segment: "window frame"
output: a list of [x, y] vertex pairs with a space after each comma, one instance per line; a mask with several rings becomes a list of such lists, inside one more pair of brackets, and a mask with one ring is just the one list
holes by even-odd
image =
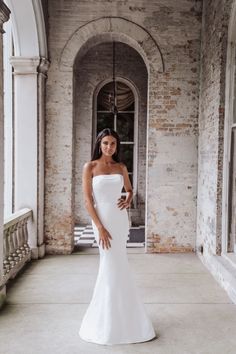
[[[134, 144], [133, 167], [133, 200], [134, 208], [138, 207], [137, 206], [137, 196], [138, 184], [137, 180], [138, 170], [138, 128], [139, 106], [139, 100], [138, 91], [134, 84], [128, 80], [122, 77], [117, 76], [115, 81], [119, 81], [127, 85], [131, 90], [134, 96]], [[112, 82], [112, 77], [99, 83], [94, 91], [93, 100], [93, 113], [92, 136], [91, 153], [93, 150], [96, 139], [97, 117], [97, 98], [99, 93], [103, 86], [104, 86], [110, 82]]]

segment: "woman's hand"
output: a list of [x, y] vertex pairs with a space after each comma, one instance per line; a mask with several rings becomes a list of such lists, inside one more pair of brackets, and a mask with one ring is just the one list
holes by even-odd
[[122, 197], [118, 199], [118, 204], [117, 202], [118, 207], [122, 210], [122, 209], [130, 207], [131, 201], [129, 201], [125, 199], [123, 199]]
[[104, 244], [107, 249], [111, 246], [109, 238], [112, 239], [112, 237], [108, 231], [102, 226], [102, 227], [98, 229], [99, 231], [99, 246], [101, 241], [102, 243], [102, 247], [104, 250]]

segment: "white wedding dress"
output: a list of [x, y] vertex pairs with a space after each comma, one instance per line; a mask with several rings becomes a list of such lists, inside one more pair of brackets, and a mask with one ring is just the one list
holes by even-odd
[[[90, 342], [107, 345], [142, 342], [150, 340], [156, 336], [153, 326], [147, 314], [144, 306], [138, 292], [131, 269], [129, 265], [126, 250], [126, 246], [129, 230], [129, 223], [127, 209], [125, 208], [121, 210], [117, 205], [118, 199], [121, 195], [121, 191], [123, 187], [123, 176], [119, 174], [104, 175], [100, 175], [94, 176], [92, 180], [94, 204], [97, 213], [102, 223], [112, 236], [110, 240], [111, 247], [102, 249], [102, 241], [99, 246], [100, 260], [98, 273], [91, 301], [83, 318], [79, 332], [80, 337], [84, 340]], [[92, 219], [92, 225], [97, 243], [99, 243], [99, 234], [96, 226]]]

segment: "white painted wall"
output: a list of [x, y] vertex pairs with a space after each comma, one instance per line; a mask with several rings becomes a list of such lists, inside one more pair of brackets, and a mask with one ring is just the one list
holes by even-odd
[[4, 142], [5, 146], [4, 151], [4, 218], [11, 215], [13, 211], [12, 199], [13, 193], [13, 128], [12, 122], [13, 124], [12, 89], [12, 67], [10, 63], [9, 59], [12, 54], [12, 24], [10, 20], [4, 24], [4, 29], [5, 33], [3, 37], [3, 56], [4, 78]]

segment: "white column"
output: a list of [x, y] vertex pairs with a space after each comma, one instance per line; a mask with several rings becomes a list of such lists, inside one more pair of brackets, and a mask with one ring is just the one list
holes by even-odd
[[3, 32], [3, 23], [7, 21], [9, 18], [10, 11], [6, 5], [0, 0], [0, 94], [0, 152], [0, 308], [5, 301], [6, 293], [6, 287], [1, 285], [1, 281], [3, 274], [3, 227], [4, 219], [3, 221], [4, 213], [4, 130], [3, 97], [2, 93], [3, 91]]
[[12, 87], [12, 67], [10, 64], [9, 59], [12, 55], [12, 24], [10, 19], [4, 26], [5, 33], [3, 37], [3, 51], [4, 81], [4, 140], [5, 144], [4, 149], [4, 210], [4, 219], [12, 214], [13, 210], [12, 199], [13, 188], [12, 190], [13, 182], [13, 142], [13, 123], [12, 96], [13, 92]]
[[15, 120], [14, 131], [14, 164], [15, 168], [14, 175], [14, 199], [15, 211], [25, 207], [33, 210], [33, 220], [29, 224], [29, 244], [32, 249], [32, 259], [44, 256], [43, 231], [43, 195], [44, 191], [43, 182], [44, 154], [43, 156], [44, 142], [43, 138], [44, 132], [43, 124], [44, 120], [44, 95], [42, 82], [46, 76], [47, 64], [41, 64], [48, 61], [35, 57], [30, 58], [26, 57], [12, 57], [10, 61], [14, 69], [14, 88], [15, 92], [14, 101]]

